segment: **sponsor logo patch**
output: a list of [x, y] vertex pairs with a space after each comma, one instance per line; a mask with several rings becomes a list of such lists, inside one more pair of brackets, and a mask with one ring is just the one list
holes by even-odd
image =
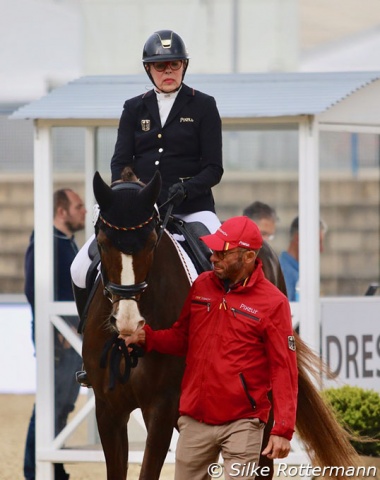
[[288, 336], [288, 348], [293, 351], [297, 350], [296, 349], [295, 337], [293, 336]]

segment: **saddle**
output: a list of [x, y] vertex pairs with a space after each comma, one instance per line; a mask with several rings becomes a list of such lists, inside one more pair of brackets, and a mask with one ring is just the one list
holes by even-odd
[[199, 237], [210, 234], [210, 233], [206, 226], [200, 222], [185, 222], [175, 217], [171, 217], [168, 223], [167, 228], [170, 233], [183, 236], [184, 241], [179, 241], [180, 244], [189, 256], [195, 267], [198, 274], [211, 269], [210, 255], [211, 255], [209, 248], [199, 238]]
[[[198, 238], [210, 233], [206, 226], [200, 222], [187, 222], [171, 216], [166, 228], [170, 233], [182, 236], [184, 240], [179, 243], [191, 259], [198, 274], [211, 269], [210, 252], [209, 248]], [[78, 333], [83, 333], [86, 321], [87, 314], [89, 306], [101, 279], [98, 268], [100, 261], [100, 255], [97, 244], [96, 237], [88, 247], [88, 253], [91, 263], [86, 276], [86, 290], [88, 297], [80, 319], [78, 329]]]

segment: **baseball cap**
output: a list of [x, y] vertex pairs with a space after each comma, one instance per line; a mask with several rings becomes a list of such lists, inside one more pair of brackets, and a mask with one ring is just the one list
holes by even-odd
[[199, 238], [212, 250], [218, 251], [229, 250], [239, 247], [248, 249], [249, 250], [255, 250], [261, 248], [263, 242], [261, 233], [256, 223], [246, 216], [238, 216], [227, 220], [222, 224], [214, 234], [207, 235]]

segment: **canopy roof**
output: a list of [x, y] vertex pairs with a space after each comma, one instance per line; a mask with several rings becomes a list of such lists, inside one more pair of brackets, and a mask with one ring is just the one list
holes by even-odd
[[[377, 84], [377, 103], [380, 103], [380, 72], [333, 72], [331, 73], [275, 73], [253, 74], [222, 74], [186, 75], [186, 84], [215, 97], [222, 119], [265, 118], [323, 114], [371, 84]], [[124, 101], [129, 98], [139, 95], [152, 88], [147, 76], [143, 75], [117, 76], [89, 76], [80, 78], [54, 90], [45, 96], [15, 111], [10, 117], [17, 119], [61, 119], [102, 120], [119, 119]], [[375, 97], [369, 102], [374, 105]], [[367, 119], [366, 124], [374, 122]], [[347, 121], [350, 117], [345, 112]], [[377, 104], [376, 113], [380, 110]]]

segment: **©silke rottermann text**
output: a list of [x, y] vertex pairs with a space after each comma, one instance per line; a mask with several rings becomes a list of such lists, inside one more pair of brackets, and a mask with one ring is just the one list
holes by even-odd
[[[332, 466], [319, 467], [308, 464], [292, 465], [285, 463], [279, 463], [277, 466], [276, 476], [280, 478], [293, 478], [297, 476], [302, 477], [344, 477], [342, 476], [357, 478], [375, 478], [377, 474], [377, 468], [374, 466], [350, 466], [346, 467]], [[250, 462], [245, 464], [235, 463], [232, 464], [229, 474], [230, 477], [235, 478], [259, 475], [263, 477], [270, 476], [270, 471], [269, 467], [261, 467], [254, 462]], [[223, 474], [224, 466], [218, 463], [212, 463], [208, 469], [208, 474], [213, 478], [220, 478]]]

